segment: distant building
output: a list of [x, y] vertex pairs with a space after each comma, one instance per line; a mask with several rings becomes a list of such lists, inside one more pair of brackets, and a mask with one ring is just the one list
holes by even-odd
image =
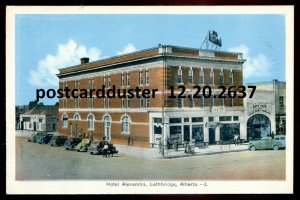
[[247, 127], [247, 138], [250, 139], [258, 138], [271, 135], [272, 133], [277, 134], [285, 134], [286, 114], [286, 83], [278, 80], [275, 80], [267, 82], [251, 83], [247, 84], [256, 86], [256, 90], [253, 98], [244, 98], [245, 112]]
[[19, 130], [21, 128], [20, 121], [20, 115], [28, 111], [29, 110], [29, 106], [27, 105], [24, 105], [20, 106], [15, 106], [16, 116], [16, 130]]
[[37, 105], [37, 106], [30, 110], [20, 115], [20, 124], [21, 130], [44, 131], [58, 131], [58, 106], [52, 106], [48, 105], [42, 106]]

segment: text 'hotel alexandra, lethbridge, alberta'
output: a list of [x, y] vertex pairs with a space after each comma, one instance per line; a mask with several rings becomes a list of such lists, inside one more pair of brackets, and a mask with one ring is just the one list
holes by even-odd
[[[88, 58], [81, 58], [81, 65], [60, 69], [59, 75], [59, 88], [82, 89], [101, 89], [104, 84], [107, 90], [115, 86], [116, 89], [134, 89], [138, 87], [142, 89], [159, 89], [154, 98], [97, 98], [95, 94], [92, 98], [61, 98], [59, 102], [59, 134], [76, 137], [82, 134], [101, 140], [104, 136], [112, 143], [144, 147], [152, 147], [163, 134], [165, 138], [177, 138], [180, 143], [193, 139], [197, 142], [209, 145], [231, 140], [235, 134], [239, 135], [241, 140], [247, 140], [255, 135], [247, 130], [247, 122], [248, 118], [245, 114], [243, 98], [212, 98], [186, 98], [168, 98], [170, 91], [168, 87], [172, 86], [177, 90], [178, 86], [184, 86], [186, 96], [195, 93], [194, 85], [198, 85], [203, 88], [207, 84], [212, 90], [212, 95], [220, 92], [219, 86], [224, 85], [227, 89], [231, 86], [243, 86], [243, 65], [245, 61], [241, 53], [205, 50], [167, 45], [158, 45], [157, 47], [119, 56], [109, 58], [90, 63]], [[271, 132], [275, 129], [274, 125], [265, 131]]]

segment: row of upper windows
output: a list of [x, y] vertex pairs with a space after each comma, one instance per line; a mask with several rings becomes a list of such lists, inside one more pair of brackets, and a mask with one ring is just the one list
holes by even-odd
[[[143, 99], [145, 98], [140, 98], [139, 101], [139, 108], [149, 108], [150, 106], [150, 100], [149, 98]], [[206, 105], [205, 100], [205, 98], [201, 98], [200, 101], [200, 107], [213, 106], [215, 106], [215, 103], [216, 99], [214, 98], [209, 98], [209, 105]], [[130, 98], [122, 98], [121, 101], [121, 108], [130, 108]], [[106, 108], [111, 108], [111, 102], [110, 98], [103, 98], [103, 107]], [[94, 98], [88, 98], [88, 108], [94, 108]], [[180, 98], [178, 98], [178, 103], [177, 101], [178, 108], [183, 108], [184, 106], [184, 99]], [[196, 106], [194, 106], [195, 101], [194, 98], [189, 98], [188, 103], [188, 107], [192, 108]], [[75, 108], [80, 108], [80, 99], [78, 98], [79, 99], [74, 99], [75, 103]], [[225, 101], [223, 98], [219, 98], [218, 100], [219, 102], [219, 106], [225, 106]], [[234, 106], [234, 100], [232, 97], [229, 102], [229, 106], [232, 107]], [[67, 108], [67, 99], [63, 99], [63, 108]]]
[[[180, 66], [179, 69], [177, 71], [177, 83], [179, 84], [183, 84], [183, 79], [182, 70]], [[191, 68], [189, 69], [188, 80], [188, 84], [194, 84], [194, 75], [193, 68]], [[199, 72], [199, 84], [205, 84], [205, 78], [203, 69], [202, 68]], [[214, 85], [215, 83], [215, 74], [213, 69], [211, 69], [209, 79], [209, 84]], [[220, 82], [219, 83], [220, 85], [224, 85], [224, 74], [222, 68], [221, 71], [219, 75], [220, 78], [219, 79]], [[232, 85], [233, 85], [233, 72], [231, 71], [229, 75], [229, 84]]]
[[[131, 118], [127, 115], [123, 115], [121, 119], [122, 129], [122, 133], [127, 134], [131, 133], [130, 132], [130, 126]], [[88, 130], [94, 130], [94, 127], [95, 119], [93, 115], [89, 115], [87, 121], [88, 126]], [[64, 128], [67, 128], [68, 126], [68, 118], [66, 114], [65, 113], [62, 117], [62, 124]], [[106, 116], [103, 121], [104, 123], [104, 127], [110, 127], [111, 125], [111, 120], [109, 116]], [[81, 120], [81, 119], [80, 115], [76, 114], [75, 114], [73, 119], [77, 121]]]
[[[149, 98], [143, 99], [145, 98], [140, 98], [139, 101], [139, 107], [142, 108], [149, 108], [150, 106], [150, 100]], [[130, 108], [130, 98], [122, 98], [121, 101], [121, 108]], [[110, 108], [111, 106], [111, 99], [109, 98], [103, 98], [103, 107], [106, 108]], [[88, 98], [88, 108], [94, 108], [94, 104], [95, 98]], [[81, 104], [80, 102], [81, 102], [80, 98], [75, 98], [74, 101], [75, 108], [80, 108]], [[62, 102], [63, 108], [67, 108], [67, 99], [62, 99]]]
[[[198, 99], [200, 100], [200, 107], [213, 106], [215, 106], [216, 100], [215, 98], [209, 98], [209, 105], [206, 105], [205, 100], [205, 98]], [[189, 98], [188, 101], [188, 107], [191, 108], [195, 107], [195, 100], [193, 98]], [[180, 98], [179, 97], [177, 101], [178, 108], [183, 108], [184, 106], [184, 99]], [[225, 100], [223, 98], [219, 98], [219, 106], [225, 106]], [[232, 97], [229, 102], [229, 106], [232, 107], [234, 106], [234, 100]]]
[[[147, 69], [146, 71], [140, 70], [139, 73], [139, 85], [143, 85], [144, 84], [149, 85], [150, 81], [150, 73]], [[130, 72], [124, 73], [122, 71], [121, 78], [121, 86], [123, 87], [126, 85], [128, 88], [130, 85]], [[105, 75], [103, 78], [103, 85], [108, 88], [111, 86], [111, 76], [109, 75]], [[88, 88], [85, 89], [95, 89], [95, 82], [94, 78], [89, 78], [88, 81]], [[75, 80], [73, 81], [74, 85], [74, 88], [80, 90], [80, 82], [79, 80]], [[68, 82], [66, 81], [64, 81], [62, 87], [64, 88], [68, 87]]]

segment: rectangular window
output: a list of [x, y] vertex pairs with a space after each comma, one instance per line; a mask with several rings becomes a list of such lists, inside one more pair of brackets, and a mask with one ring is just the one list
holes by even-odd
[[193, 125], [192, 128], [192, 139], [194, 139], [196, 143], [199, 142], [203, 142], [204, 140], [204, 135], [203, 126], [199, 125]]
[[202, 96], [202, 98], [200, 98], [200, 107], [204, 107], [205, 105], [205, 100]]
[[140, 108], [143, 108], [144, 106], [144, 99], [142, 98], [139, 99], [139, 104]]
[[193, 84], [193, 72], [192, 67], [189, 71], [189, 84]]
[[89, 78], [88, 81], [88, 90], [91, 89], [91, 83]]
[[182, 83], [182, 71], [180, 67], [177, 72], [177, 83]]
[[224, 106], [224, 98], [219, 98], [220, 106]]
[[124, 81], [125, 83], [124, 78], [124, 74], [122, 72], [121, 77], [121, 85], [123, 88], [124, 85]]
[[178, 98], [178, 108], [183, 108], [183, 99], [182, 98]]
[[239, 116], [233, 116], [233, 120], [235, 121], [239, 121]]
[[199, 85], [200, 84], [204, 84], [204, 74], [202, 70], [200, 73]]
[[78, 92], [80, 89], [80, 81], [78, 79], [78, 85], [77, 83], [78, 87]]
[[212, 96], [210, 99], [210, 106], [214, 106], [214, 98]]
[[233, 107], [234, 105], [234, 99], [232, 98], [230, 98], [230, 107]]
[[153, 118], [154, 123], [162, 123], [162, 118]]
[[179, 134], [181, 134], [182, 133], [181, 128], [181, 126], [170, 126], [170, 135]]
[[128, 71], [127, 73], [126, 82], [127, 86], [130, 86], [130, 75]]
[[139, 85], [143, 85], [143, 71], [140, 71], [139, 74]]
[[145, 73], [145, 78], [146, 84], [149, 84], [150, 80], [150, 75], [148, 69]]
[[131, 99], [127, 98], [127, 108], [130, 108], [130, 100]]
[[148, 98], [146, 98], [146, 108], [149, 108], [150, 106], [150, 99]]
[[214, 72], [211, 68], [210, 77], [210, 82], [209, 83], [213, 85], [214, 83]]
[[68, 118], [67, 117], [63, 117], [63, 126], [65, 129], [68, 125]]
[[111, 78], [112, 77], [108, 76], [108, 88], [110, 88], [111, 82]]
[[169, 123], [181, 123], [181, 118], [170, 118], [169, 121]]
[[121, 101], [121, 107], [124, 108], [125, 108], [125, 98], [122, 98]]
[[193, 117], [192, 120], [192, 122], [203, 122], [203, 117]]
[[219, 119], [219, 121], [231, 121], [232, 119], [232, 117], [230, 116], [220, 116]]
[[210, 117], [208, 118], [209, 122], [213, 122], [214, 121], [214, 117]]
[[284, 107], [284, 98], [285, 97], [281, 96], [279, 98], [279, 107]]
[[184, 118], [184, 122], [189, 122], [189, 118]]
[[105, 89], [106, 87], [106, 76], [103, 77], [103, 83]]
[[230, 72], [229, 79], [229, 84], [232, 85], [233, 85], [233, 72]]
[[220, 85], [224, 85], [224, 76], [223, 71], [221, 71], [220, 76]]
[[189, 98], [189, 107], [192, 108], [194, 107], [194, 99], [193, 98]]

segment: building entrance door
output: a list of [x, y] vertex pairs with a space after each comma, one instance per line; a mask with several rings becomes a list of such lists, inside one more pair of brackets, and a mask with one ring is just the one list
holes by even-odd
[[270, 136], [271, 134], [271, 124], [270, 120], [267, 116], [260, 114], [256, 114], [249, 118], [247, 122], [247, 136], [248, 140], [261, 139], [259, 138]]
[[184, 125], [184, 141], [188, 141], [189, 143], [190, 139], [190, 126], [188, 125]]
[[215, 144], [215, 129], [211, 128], [209, 128], [209, 144]]

